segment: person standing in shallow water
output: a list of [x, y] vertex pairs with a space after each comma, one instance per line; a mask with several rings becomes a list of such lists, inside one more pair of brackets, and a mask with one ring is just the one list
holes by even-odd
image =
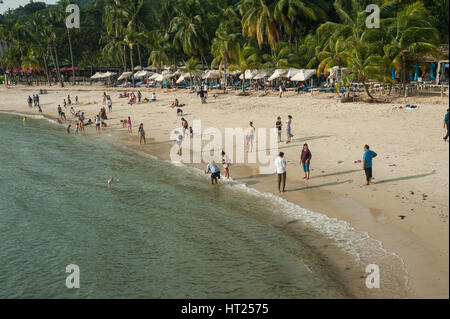
[[145, 131], [143, 125], [143, 123], [141, 123], [138, 130], [139, 138], [139, 142], [141, 146], [142, 143], [146, 144]]
[[366, 183], [362, 186], [367, 186], [371, 184], [372, 184], [373, 175], [372, 174], [372, 159], [376, 157], [377, 155], [374, 151], [370, 150], [369, 144], [364, 146], [363, 163], [363, 168], [365, 172], [366, 178]]

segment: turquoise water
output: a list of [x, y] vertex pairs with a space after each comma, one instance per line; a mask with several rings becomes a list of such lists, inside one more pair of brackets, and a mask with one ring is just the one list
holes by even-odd
[[[117, 147], [93, 137], [67, 135], [64, 127], [43, 119], [31, 118], [23, 125], [20, 115], [0, 114], [0, 298], [337, 298], [346, 297], [344, 290], [332, 277], [323, 262], [300, 240], [275, 227], [271, 218], [264, 218], [272, 213], [267, 199], [253, 196], [233, 187], [222, 185], [211, 187], [206, 178], [194, 170], [138, 155], [133, 151]], [[80, 267], [80, 289], [66, 289], [66, 267], [71, 263]], [[111, 175], [117, 180], [110, 188], [106, 182]]]

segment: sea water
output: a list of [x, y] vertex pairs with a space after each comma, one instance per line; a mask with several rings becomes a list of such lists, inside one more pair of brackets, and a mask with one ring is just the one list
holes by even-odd
[[[335, 242], [336, 249], [355, 234], [318, 214], [303, 210], [298, 214], [299, 207], [246, 189], [241, 185], [226, 184], [210, 186], [207, 177], [195, 170], [138, 154], [134, 151], [93, 138], [66, 134], [65, 127], [40, 117], [30, 117], [24, 123], [20, 115], [0, 113], [0, 298], [346, 298], [351, 296], [345, 286], [304, 238], [283, 230], [277, 222], [277, 214], [294, 216], [319, 235]], [[80, 288], [66, 288], [66, 266], [76, 264], [80, 271]], [[326, 231], [331, 229], [332, 233], [346, 232], [341, 239], [334, 239]], [[106, 182], [111, 175], [115, 181], [111, 186]], [[358, 244], [367, 239], [363, 236], [357, 239]], [[347, 252], [351, 258], [358, 255]]]

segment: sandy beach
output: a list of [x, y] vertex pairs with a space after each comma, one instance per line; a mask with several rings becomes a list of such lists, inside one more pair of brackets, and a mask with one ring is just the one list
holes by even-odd
[[[255, 94], [248, 96], [237, 96], [237, 92], [210, 92], [207, 104], [202, 104], [196, 94], [183, 90], [141, 89], [143, 96], [150, 98], [152, 92], [156, 93], [158, 101], [144, 104], [127, 105], [127, 99], [119, 99], [119, 93], [127, 90], [87, 86], [69, 86], [65, 88], [48, 87], [48, 94], [39, 96], [44, 116], [57, 117], [57, 107], [69, 93], [73, 102], [77, 95], [81, 105], [74, 105], [75, 109], [85, 112], [87, 118], [94, 120], [102, 104], [102, 95], [104, 91], [113, 99], [113, 111], [108, 114], [108, 128], [101, 130], [120, 133], [124, 142], [166, 160], [170, 159], [170, 150], [175, 143], [170, 138], [170, 131], [182, 125], [175, 109], [169, 107], [176, 97], [183, 104], [184, 116], [191, 126], [194, 120], [201, 120], [202, 128], [214, 127], [224, 132], [225, 128], [247, 128], [249, 121], [253, 121], [256, 128], [274, 128], [277, 116], [281, 116], [284, 124], [289, 114], [293, 116], [292, 131], [294, 136], [292, 144], [280, 144], [279, 149], [284, 152], [288, 171], [287, 192], [279, 196], [310, 210], [347, 222], [355, 228], [382, 242], [385, 249], [398, 255], [404, 260], [409, 276], [408, 298], [449, 298], [449, 227], [448, 223], [449, 205], [449, 143], [444, 141], [443, 118], [449, 105], [448, 98], [428, 97], [401, 99], [389, 104], [341, 103], [334, 94], [309, 96], [290, 93], [281, 98], [274, 93], [261, 98]], [[276, 176], [260, 174], [257, 164], [232, 164], [231, 174], [232, 178], [260, 191], [276, 193]], [[39, 114], [36, 108], [28, 108], [26, 100], [29, 95], [38, 93], [38, 88], [20, 86], [0, 89], [0, 111]], [[378, 155], [374, 160], [374, 185], [361, 187], [365, 180], [361, 162], [364, 144], [369, 144]], [[313, 155], [310, 180], [304, 180], [299, 161], [303, 143], [308, 143]], [[137, 131], [138, 124], [143, 122], [148, 144], [139, 146]], [[129, 117], [133, 120], [134, 132], [128, 136], [120, 121]], [[68, 107], [64, 111], [68, 121], [75, 121]], [[86, 130], [87, 135], [95, 135], [95, 129], [89, 126]], [[405, 109], [407, 103], [418, 105], [418, 109]], [[204, 164], [193, 165], [204, 170]], [[286, 135], [283, 126], [283, 141]]]

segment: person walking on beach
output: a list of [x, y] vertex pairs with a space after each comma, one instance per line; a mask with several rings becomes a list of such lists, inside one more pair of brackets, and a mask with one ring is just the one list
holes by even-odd
[[138, 91], [138, 95], [137, 96], [139, 105], [141, 103], [142, 95], [140, 91]]
[[246, 138], [247, 140], [247, 145], [248, 151], [249, 153], [253, 151], [253, 147], [255, 138], [255, 134], [256, 130], [254, 126], [253, 127], [253, 122], [251, 121], [247, 130]]
[[281, 83], [279, 86], [279, 97], [282, 98], [283, 91], [283, 87]]
[[289, 144], [291, 142], [291, 138], [294, 136], [291, 131], [292, 119], [293, 119], [291, 115], [288, 115], [288, 120], [286, 121], [287, 125], [286, 134], [287, 132], [287, 139], [286, 144]]
[[40, 105], [40, 99], [38, 94], [36, 94], [36, 105], [39, 109]]
[[218, 183], [218, 179], [220, 179], [220, 176], [221, 172], [219, 167], [212, 161], [210, 161], [207, 166], [206, 169], [205, 174], [211, 174], [210, 179], [211, 177], [211, 185], [217, 184]]
[[144, 130], [143, 123], [141, 123], [138, 130], [139, 138], [139, 142], [141, 146], [142, 143], [146, 144], [145, 132]]
[[30, 97], [32, 96], [28, 96], [28, 104], [29, 108], [32, 108], [33, 104], [31, 103], [33, 103], [33, 99]]
[[309, 180], [310, 176], [310, 163], [312, 156], [311, 152], [309, 149], [308, 144], [304, 144], [303, 147], [301, 155], [300, 163], [302, 167], [304, 172], [304, 176], [303, 179]]
[[278, 157], [275, 160], [275, 165], [277, 174], [278, 182], [278, 193], [285, 192], [286, 182], [286, 171], [287, 173], [286, 166], [286, 162], [284, 159], [284, 153], [280, 152]]
[[374, 151], [370, 150], [369, 144], [364, 146], [363, 163], [363, 168], [365, 172], [366, 178], [366, 183], [362, 186], [367, 186], [371, 184], [372, 184], [373, 175], [372, 174], [372, 159], [376, 157], [377, 155]]
[[446, 136], [443, 138], [446, 142], [449, 137], [449, 109], [447, 109], [447, 113], [444, 118], [444, 128], [448, 129], [447, 130]]
[[278, 131], [278, 142], [281, 143], [282, 141], [282, 123], [280, 115], [279, 117], [278, 115], [276, 123], [276, 127]]
[[132, 117], [128, 116], [127, 121], [127, 127], [128, 133], [132, 133], [132, 125], [131, 118]]
[[230, 171], [231, 161], [224, 151], [222, 151], [222, 163], [224, 168], [224, 172], [225, 178], [229, 179], [230, 177]]
[[102, 105], [106, 105], [107, 97], [106, 92], [103, 93], [103, 98]]

